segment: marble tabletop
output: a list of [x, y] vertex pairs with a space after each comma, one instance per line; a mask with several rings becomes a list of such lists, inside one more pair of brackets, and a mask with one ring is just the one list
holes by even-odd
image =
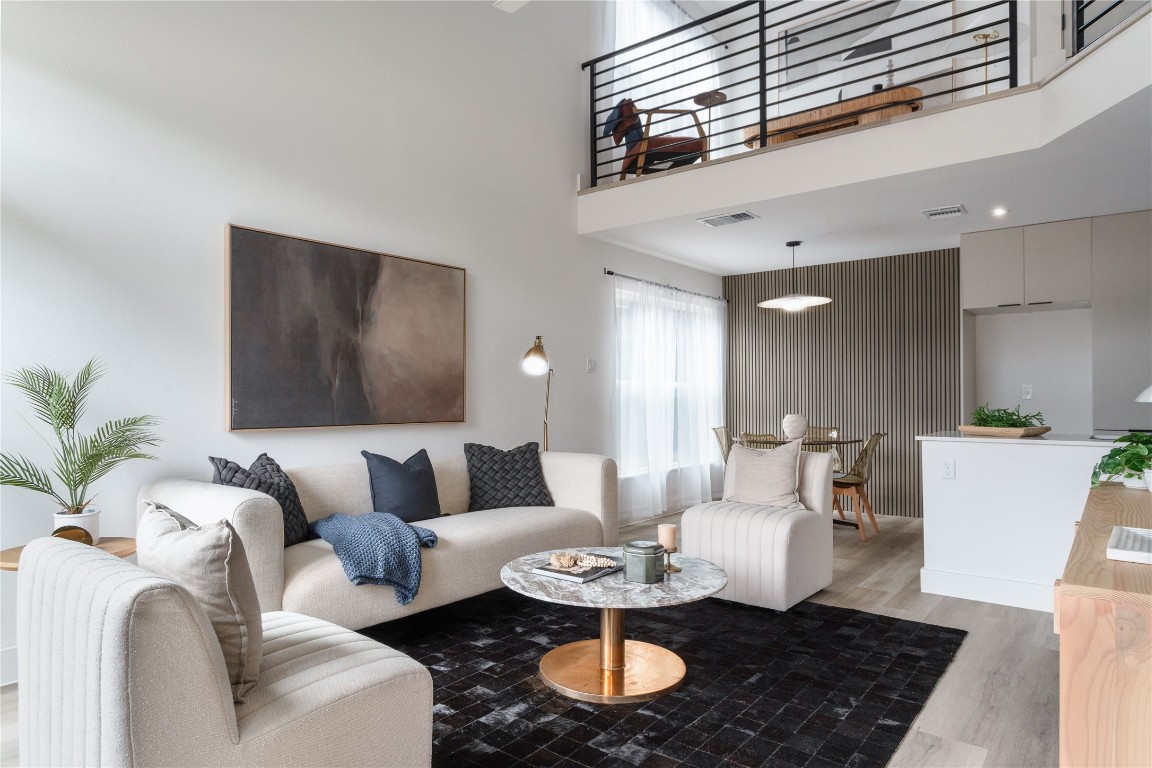
[[501, 578], [505, 585], [520, 594], [553, 603], [592, 608], [651, 608], [675, 605], [701, 600], [723, 589], [728, 581], [726, 573], [714, 563], [698, 558], [676, 554], [671, 555], [672, 563], [682, 568], [681, 572], [665, 574], [664, 581], [654, 584], [643, 584], [624, 580], [623, 570], [583, 584], [531, 573], [531, 569], [547, 564], [551, 552], [593, 553], [623, 559], [622, 547], [592, 547], [552, 550], [521, 557], [505, 565], [501, 571]]

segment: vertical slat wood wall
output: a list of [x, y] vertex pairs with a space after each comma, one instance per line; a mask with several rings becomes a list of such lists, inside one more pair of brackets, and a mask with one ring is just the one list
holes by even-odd
[[[780, 433], [780, 423], [787, 413], [805, 413], [811, 425], [839, 427], [845, 436], [866, 438], [874, 432], [888, 432], [874, 456], [868, 491], [876, 513], [921, 517], [921, 486], [916, 435], [955, 428], [960, 422], [960, 357], [959, 248], [798, 268], [796, 272], [796, 290], [831, 297], [833, 303], [795, 313], [757, 308], [757, 302], [792, 292], [788, 269], [724, 277], [729, 333], [726, 420], [734, 435], [741, 431]], [[845, 448], [846, 463], [851, 465], [859, 446]]]

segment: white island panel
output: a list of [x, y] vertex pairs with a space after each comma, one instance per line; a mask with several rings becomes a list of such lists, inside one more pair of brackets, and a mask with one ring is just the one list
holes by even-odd
[[[1091, 470], [1112, 443], [1071, 435], [1024, 439], [974, 438], [954, 433], [937, 433], [918, 437], [921, 446], [924, 520], [924, 566], [921, 573], [921, 589], [925, 592], [1051, 612], [1054, 580], [1060, 578], [1088, 492]], [[944, 479], [946, 463], [951, 462], [953, 479]]]

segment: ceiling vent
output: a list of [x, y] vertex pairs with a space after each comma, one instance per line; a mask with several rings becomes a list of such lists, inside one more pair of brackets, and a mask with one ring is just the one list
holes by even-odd
[[747, 211], [724, 214], [697, 219], [697, 221], [711, 227], [717, 227], [734, 224], [759, 218], [759, 217]]
[[947, 206], [934, 208], [923, 210], [922, 213], [930, 220], [934, 220], [959, 217], [967, 213], [963, 205], [951, 205]]

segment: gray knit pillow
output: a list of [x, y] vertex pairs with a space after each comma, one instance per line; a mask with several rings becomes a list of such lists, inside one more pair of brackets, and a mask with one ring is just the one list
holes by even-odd
[[539, 455], [538, 443], [531, 442], [522, 446], [505, 451], [490, 446], [466, 442], [464, 449], [467, 462], [470, 482], [470, 511], [525, 506], [553, 506], [554, 502], [544, 481]]
[[214, 468], [213, 483], [256, 490], [272, 496], [281, 506], [284, 525], [284, 547], [302, 542], [310, 538], [309, 524], [294, 484], [277, 462], [263, 452], [247, 470], [234, 462], [222, 458], [208, 457]]

